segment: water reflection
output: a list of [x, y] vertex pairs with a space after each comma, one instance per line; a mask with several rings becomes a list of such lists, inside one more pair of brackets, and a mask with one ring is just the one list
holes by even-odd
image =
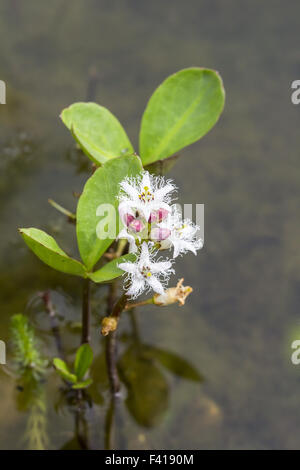
[[126, 347], [118, 362], [118, 368], [121, 379], [127, 390], [127, 396], [125, 403], [131, 415], [137, 423], [145, 427], [153, 427], [160, 423], [165, 414], [169, 404], [169, 388], [167, 378], [163, 370], [166, 369], [173, 374], [179, 376], [184, 379], [202, 382], [203, 378], [196, 368], [179, 356], [169, 351], [157, 348], [143, 342], [138, 327], [135, 313], [131, 310], [129, 313], [131, 320], [131, 333], [123, 337]]
[[[164, 371], [166, 369], [173, 374], [184, 379], [201, 383], [204, 379], [200, 372], [191, 364], [183, 358], [172, 352], [144, 343], [140, 333], [135, 312], [131, 310], [126, 313], [130, 316], [130, 330], [123, 334], [120, 339], [123, 351], [120, 355], [117, 365], [119, 376], [123, 386], [120, 392], [111, 395], [105, 418], [104, 449], [126, 448], [125, 441], [122, 448], [122, 407], [125, 406], [136, 423], [140, 426], [147, 428], [158, 426], [164, 418], [169, 405], [170, 390], [167, 377]], [[98, 357], [94, 367], [97, 371], [92, 388], [98, 382], [108, 385], [104, 351]]]
[[59, 399], [55, 405], [56, 409], [59, 413], [60, 409], [67, 408], [69, 413], [72, 415], [74, 424], [74, 435], [66, 442], [65, 442], [61, 448], [63, 450], [88, 450], [93, 448], [90, 438], [90, 423], [89, 414], [93, 413], [93, 404], [88, 392], [84, 390], [78, 391], [65, 388], [61, 388], [59, 395]]

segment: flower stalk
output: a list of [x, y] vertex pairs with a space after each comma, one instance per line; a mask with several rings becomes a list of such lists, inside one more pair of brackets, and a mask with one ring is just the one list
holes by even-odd
[[127, 303], [128, 299], [126, 294], [123, 294], [117, 302], [114, 307], [111, 314], [108, 316], [103, 318], [101, 326], [101, 332], [103, 336], [107, 336], [109, 333], [114, 332], [117, 328], [120, 316], [123, 310], [124, 310]]
[[84, 279], [83, 282], [83, 290], [82, 311], [82, 333], [81, 344], [88, 343], [90, 342], [90, 280], [88, 279]]
[[68, 220], [75, 223], [76, 221], [76, 215], [51, 199], [48, 199], [48, 203], [62, 214], [67, 216]]

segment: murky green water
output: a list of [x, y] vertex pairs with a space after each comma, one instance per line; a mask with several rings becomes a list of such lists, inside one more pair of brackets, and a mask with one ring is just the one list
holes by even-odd
[[[195, 289], [184, 308], [144, 308], [136, 311], [134, 316], [124, 315], [119, 332], [119, 353], [124, 397], [112, 408], [104, 369], [103, 340], [99, 334], [100, 319], [105, 313], [107, 287], [93, 288], [93, 347], [96, 353], [93, 369], [94, 384], [90, 391], [91, 402], [80, 413], [72, 403], [72, 398], [62, 395], [60, 379], [52, 372], [38, 397], [42, 404], [40, 437], [47, 448], [103, 448], [109, 444], [119, 448], [139, 449], [214, 448], [298, 448], [300, 419], [300, 369], [292, 365], [289, 357], [290, 339], [298, 339], [300, 271], [298, 240], [300, 233], [299, 211], [300, 187], [299, 134], [300, 109], [290, 102], [290, 83], [299, 77], [299, 2], [273, 0], [240, 2], [231, 0], [150, 1], [53, 0], [49, 2], [0, 0], [0, 77], [8, 86], [7, 105], [0, 106], [0, 227], [0, 339], [9, 341], [9, 320], [14, 313], [26, 311], [37, 328], [44, 348], [56, 355], [55, 343], [44, 307], [36, 298], [36, 293], [49, 288], [59, 316], [64, 345], [70, 359], [79, 342], [79, 332], [71, 326], [80, 319], [80, 280], [57, 273], [42, 265], [27, 249], [17, 233], [17, 227], [37, 226], [53, 234], [60, 245], [76, 257], [75, 228], [46, 203], [49, 196], [74, 211], [77, 204], [72, 192], [80, 192], [88, 174], [87, 161], [74, 151], [72, 140], [58, 117], [61, 110], [73, 102], [93, 98], [116, 114], [136, 144], [139, 120], [150, 93], [168, 74], [190, 65], [216, 68], [222, 75], [227, 93], [225, 112], [216, 128], [199, 143], [184, 151], [170, 174], [181, 187], [183, 202], [205, 204], [205, 247], [198, 257], [186, 256], [177, 268], [177, 274]], [[22, 393], [0, 365], [0, 449], [33, 448], [36, 444], [28, 431], [34, 411], [23, 406]], [[179, 358], [185, 359], [198, 370], [198, 376], [190, 375]], [[91, 78], [94, 70], [98, 76], [96, 91]], [[112, 419], [114, 423], [112, 432], [108, 432]], [[12, 355], [8, 349], [8, 368]]]

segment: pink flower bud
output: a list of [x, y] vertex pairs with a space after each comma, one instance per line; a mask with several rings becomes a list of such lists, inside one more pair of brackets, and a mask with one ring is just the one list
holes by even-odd
[[136, 232], [140, 232], [144, 229], [144, 225], [143, 222], [137, 219], [135, 219], [130, 222], [129, 226], [132, 230]]
[[167, 239], [170, 236], [171, 232], [168, 228], [154, 228], [151, 232], [151, 238], [155, 240], [160, 241]]
[[119, 209], [118, 207], [120, 217], [124, 225], [128, 226], [134, 219], [135, 218], [134, 215], [129, 212], [128, 213], [128, 209], [120, 204]]
[[126, 226], [129, 226], [134, 220], [134, 216], [132, 214], [126, 213], [123, 218], [123, 220]]
[[158, 216], [157, 211], [152, 211], [150, 214], [150, 216], [148, 220], [149, 223], [153, 223], [158, 221]]
[[158, 214], [159, 222], [160, 222], [166, 218], [168, 216], [169, 212], [169, 211], [163, 208], [162, 208], [158, 210]]
[[169, 211], [163, 208], [161, 208], [157, 210], [151, 212], [149, 219], [150, 224], [151, 223], [160, 222], [166, 218], [169, 213]]

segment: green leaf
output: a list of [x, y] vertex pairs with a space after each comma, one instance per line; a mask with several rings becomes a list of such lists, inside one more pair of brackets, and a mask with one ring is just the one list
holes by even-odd
[[89, 273], [88, 276], [93, 282], [98, 283], [109, 281], [118, 277], [125, 273], [119, 267], [118, 269], [118, 264], [123, 262], [134, 261], [136, 257], [135, 255], [131, 253], [118, 258], [108, 263], [104, 266], [98, 270], [92, 273]]
[[91, 364], [93, 360], [93, 353], [92, 349], [89, 344], [84, 344], [79, 347], [79, 348], [76, 353], [75, 363], [74, 364], [74, 368], [76, 376], [79, 381], [83, 378], [91, 365]]
[[166, 158], [203, 137], [213, 126], [217, 121], [223, 109], [225, 96], [221, 78], [216, 71], [200, 68], [188, 68], [180, 71], [168, 77], [155, 91], [148, 103], [142, 119], [140, 134], [140, 155], [144, 165]]
[[34, 228], [21, 228], [19, 230], [25, 242], [28, 246], [36, 255], [39, 258], [47, 265], [59, 271], [83, 277], [86, 277], [86, 271], [84, 266], [80, 262], [69, 257], [57, 244], [53, 237], [50, 236], [41, 230]]
[[61, 377], [68, 382], [75, 383], [77, 382], [77, 378], [76, 375], [72, 374], [69, 369], [67, 365], [62, 359], [58, 358], [54, 358], [53, 360], [53, 364], [56, 370]]
[[72, 386], [73, 389], [83, 389], [89, 387], [93, 382], [93, 380], [91, 379], [87, 379], [87, 380], [80, 382], [77, 383], [73, 385]]
[[[78, 203], [76, 219], [77, 221], [77, 238], [80, 255], [88, 270], [91, 270], [95, 264], [115, 239], [119, 231], [119, 226], [116, 227], [115, 233], [109, 234], [105, 234], [101, 228], [101, 220], [105, 220], [105, 226], [109, 226], [112, 230], [118, 219], [117, 209], [118, 203], [117, 196], [119, 192], [119, 183], [127, 176], [134, 176], [142, 170], [141, 160], [135, 155], [130, 155], [117, 158], [109, 161], [102, 167], [96, 170], [87, 182]], [[97, 214], [97, 210], [100, 206], [105, 208], [105, 204], [109, 205], [107, 209], [107, 214], [103, 216]], [[97, 232], [100, 232], [101, 238], [98, 237]]]
[[132, 154], [134, 151], [127, 135], [117, 118], [109, 111], [105, 108], [95, 103], [75, 103], [62, 111], [61, 118], [64, 123], [71, 131], [73, 135], [83, 150], [91, 160], [98, 164], [102, 164], [111, 159], [127, 154]]
[[174, 155], [165, 159], [155, 161], [155, 162], [151, 163], [145, 167], [149, 172], [150, 173], [156, 175], [166, 175], [173, 168], [176, 163], [178, 159], [179, 155]]

